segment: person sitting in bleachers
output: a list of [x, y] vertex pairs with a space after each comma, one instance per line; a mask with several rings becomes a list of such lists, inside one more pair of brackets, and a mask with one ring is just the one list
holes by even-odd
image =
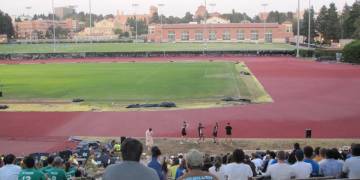
[[64, 172], [63, 165], [63, 160], [62, 158], [58, 156], [59, 157], [55, 157], [52, 166], [53, 167], [49, 169], [47, 175], [49, 179], [63, 180], [67, 180], [65, 170]]
[[313, 148], [310, 146], [305, 146], [304, 149], [304, 153], [305, 157], [304, 162], [311, 164], [312, 168], [312, 172], [311, 175], [312, 177], [316, 177], [319, 176], [319, 165], [316, 161], [312, 159], [313, 155]]
[[277, 158], [278, 162], [277, 163], [273, 165], [268, 167], [267, 171], [262, 175], [265, 176], [270, 176], [272, 180], [287, 180], [292, 178], [295, 177], [295, 173], [290, 165], [286, 163], [286, 156], [284, 151], [279, 151], [277, 154]]
[[337, 160], [336, 159], [336, 152], [332, 149], [328, 149], [326, 152], [326, 159], [321, 161], [319, 164], [320, 166], [320, 175], [327, 176], [336, 177], [334, 178], [339, 178], [341, 177], [343, 164]]
[[218, 178], [214, 175], [208, 172], [204, 171], [201, 170], [204, 162], [203, 154], [197, 150], [193, 149], [187, 153], [185, 157], [186, 163], [188, 170], [189, 171], [178, 179], [181, 180], [197, 179], [206, 180], [218, 180]]
[[173, 156], [172, 158], [171, 156], [171, 165], [169, 169], [169, 177], [173, 180], [175, 180], [176, 175], [176, 171], [179, 166], [179, 159], [177, 157]]
[[292, 165], [295, 174], [295, 178], [298, 179], [304, 179], [309, 178], [312, 172], [312, 168], [311, 164], [307, 163], [303, 161], [304, 159], [304, 154], [302, 150], [296, 150], [295, 153], [296, 163]]
[[121, 151], [122, 157], [124, 161], [119, 164], [114, 164], [107, 167], [103, 176], [103, 180], [119, 180], [117, 179], [126, 180], [159, 180], [157, 173], [152, 169], [145, 166], [140, 163], [140, 158], [143, 151], [143, 146], [139, 140], [128, 138], [124, 140], [121, 146]]
[[220, 180], [226, 180], [225, 173], [225, 165], [222, 164], [222, 158], [220, 156], [216, 156], [214, 161], [214, 165], [213, 166], [209, 168], [209, 172], [214, 175]]
[[25, 168], [24, 169], [20, 171], [18, 179], [21, 180], [25, 179], [26, 180], [46, 180], [45, 174], [40, 171], [35, 169], [35, 161], [33, 157], [29, 156], [24, 158], [23, 162], [25, 166]]
[[253, 176], [253, 173], [250, 166], [244, 163], [245, 158], [245, 154], [242, 149], [236, 149], [235, 151], [234, 149], [232, 156], [233, 162], [229, 164], [227, 164], [225, 170], [225, 174], [228, 180], [246, 180]]
[[154, 169], [157, 173], [160, 180], [165, 180], [165, 177], [162, 171], [162, 166], [159, 162], [159, 158], [161, 154], [161, 153], [160, 149], [156, 146], [155, 146], [151, 148], [152, 158], [150, 162], [148, 163], [148, 167]]
[[15, 155], [11, 154], [9, 154], [4, 157], [4, 166], [0, 168], [0, 180], [17, 180], [18, 178], [19, 172], [21, 171], [21, 167], [17, 165], [14, 164], [16, 159]]
[[350, 179], [360, 179], [360, 144], [354, 144], [353, 146], [352, 144], [351, 150], [352, 156], [346, 160], [343, 167], [343, 171], [347, 176]]

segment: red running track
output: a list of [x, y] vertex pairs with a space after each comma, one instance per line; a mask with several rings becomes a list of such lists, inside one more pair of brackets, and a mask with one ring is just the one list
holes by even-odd
[[[224, 136], [223, 126], [229, 121], [234, 127], [234, 136], [240, 138], [304, 138], [304, 129], [309, 128], [313, 129], [313, 138], [360, 138], [360, 66], [344, 64], [331, 64], [300, 60], [289, 57], [229, 57], [227, 58], [210, 58], [224, 60], [239, 60], [245, 62], [276, 102], [272, 103], [221, 108], [182, 110], [131, 112], [63, 112], [59, 113], [43, 112], [28, 112], [24, 113], [14, 112], [0, 112], [0, 139], [17, 138], [59, 137], [78, 136], [131, 136], [142, 137], [147, 128], [152, 127], [157, 137], [178, 137], [183, 120], [190, 122], [190, 136], [196, 137], [196, 127], [198, 122], [202, 122], [206, 128], [205, 134], [210, 137], [212, 128], [215, 122], [220, 122], [221, 130], [219, 135]], [[85, 61], [97, 62], [128, 61], [132, 60], [139, 61], [164, 61], [169, 59], [159, 58], [146, 59], [90, 59]], [[8, 150], [9, 143], [4, 143], [0, 142], [0, 152]], [[86, 60], [65, 60], [69, 62], [82, 62]], [[64, 60], [53, 60], [52, 62], [63, 62]], [[18, 145], [11, 144], [11, 150]], [[38, 63], [44, 61], [31, 61], [31, 63]], [[200, 58], [191, 58], [191, 60], [200, 60]], [[10, 61], [14, 63], [20, 63], [17, 61]]]

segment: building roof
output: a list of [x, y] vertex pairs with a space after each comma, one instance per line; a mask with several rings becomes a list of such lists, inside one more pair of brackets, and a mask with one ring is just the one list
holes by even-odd
[[[203, 28], [207, 27], [216, 28], [260, 28], [264, 27], [264, 24], [262, 23], [230, 23], [226, 24], [185, 24], [164, 24], [163, 27], [165, 29], [181, 29], [198, 28]], [[275, 28], [279, 27], [279, 24], [277, 23], [265, 23], [265, 27], [270, 28]]]

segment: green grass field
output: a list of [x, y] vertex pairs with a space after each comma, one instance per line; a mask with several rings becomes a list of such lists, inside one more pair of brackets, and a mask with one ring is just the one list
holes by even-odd
[[74, 98], [83, 98], [86, 102], [93, 103], [103, 103], [107, 104], [115, 102], [124, 104], [129, 103], [158, 103], [164, 101], [171, 101], [183, 103], [188, 102], [219, 102], [221, 98], [228, 96], [249, 98], [255, 102], [263, 100], [263, 97], [269, 96], [258, 82], [254, 76], [241, 76], [238, 71], [249, 71], [244, 64], [236, 64], [228, 62], [175, 62], [173, 63], [98, 63], [76, 64], [34, 64], [12, 65], [0, 65], [0, 80], [3, 85], [4, 97], [0, 98], [0, 102], [3, 101], [15, 100], [36, 102], [61, 100], [70, 101]]
[[[145, 52], [154, 51], [203, 51], [206, 46], [202, 43], [161, 43], [163, 44], [155, 43], [91, 43], [80, 43], [76, 44], [56, 44], [56, 52], [132, 52], [147, 51]], [[208, 43], [207, 50], [211, 51], [220, 50], [294, 50], [294, 46], [287, 44], [279, 44], [275, 43], [271, 44], [238, 43]], [[53, 48], [52, 44], [4, 44], [0, 46], [0, 53], [46, 53], [53, 52]]]

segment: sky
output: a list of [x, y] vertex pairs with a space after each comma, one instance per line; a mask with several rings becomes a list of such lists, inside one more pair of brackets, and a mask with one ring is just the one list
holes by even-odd
[[[92, 6], [92, 12], [98, 14], [116, 14], [117, 10], [123, 11], [128, 14], [141, 13], [147, 13], [150, 5], [165, 4], [160, 10], [160, 14], [179, 16], [183, 16], [188, 11], [194, 13], [199, 5], [204, 4], [204, 0], [91, 0]], [[222, 13], [231, 12], [232, 8], [239, 12], [245, 12], [252, 17], [260, 12], [264, 11], [262, 4], [267, 3], [266, 11], [277, 10], [283, 12], [291, 11], [295, 12], [297, 8], [297, 0], [207, 0], [207, 5], [212, 4], [212, 6], [208, 6], [208, 10], [212, 12], [216, 11]], [[0, 0], [0, 10], [12, 15], [23, 15], [21, 14], [30, 15], [44, 13], [46, 14], [51, 12], [52, 5], [51, 0]], [[54, 0], [55, 7], [73, 5], [77, 6], [77, 12], [82, 11], [89, 11], [89, 0]], [[333, 2], [335, 2], [338, 9], [342, 9], [345, 3], [352, 4], [356, 1], [354, 0], [311, 0], [313, 5], [316, 10], [320, 9], [322, 5], [328, 5]], [[307, 8], [309, 1], [307, 0], [301, 0], [301, 9]], [[140, 4], [136, 9], [132, 7], [132, 4]], [[31, 9], [26, 9], [26, 7], [31, 7]]]

